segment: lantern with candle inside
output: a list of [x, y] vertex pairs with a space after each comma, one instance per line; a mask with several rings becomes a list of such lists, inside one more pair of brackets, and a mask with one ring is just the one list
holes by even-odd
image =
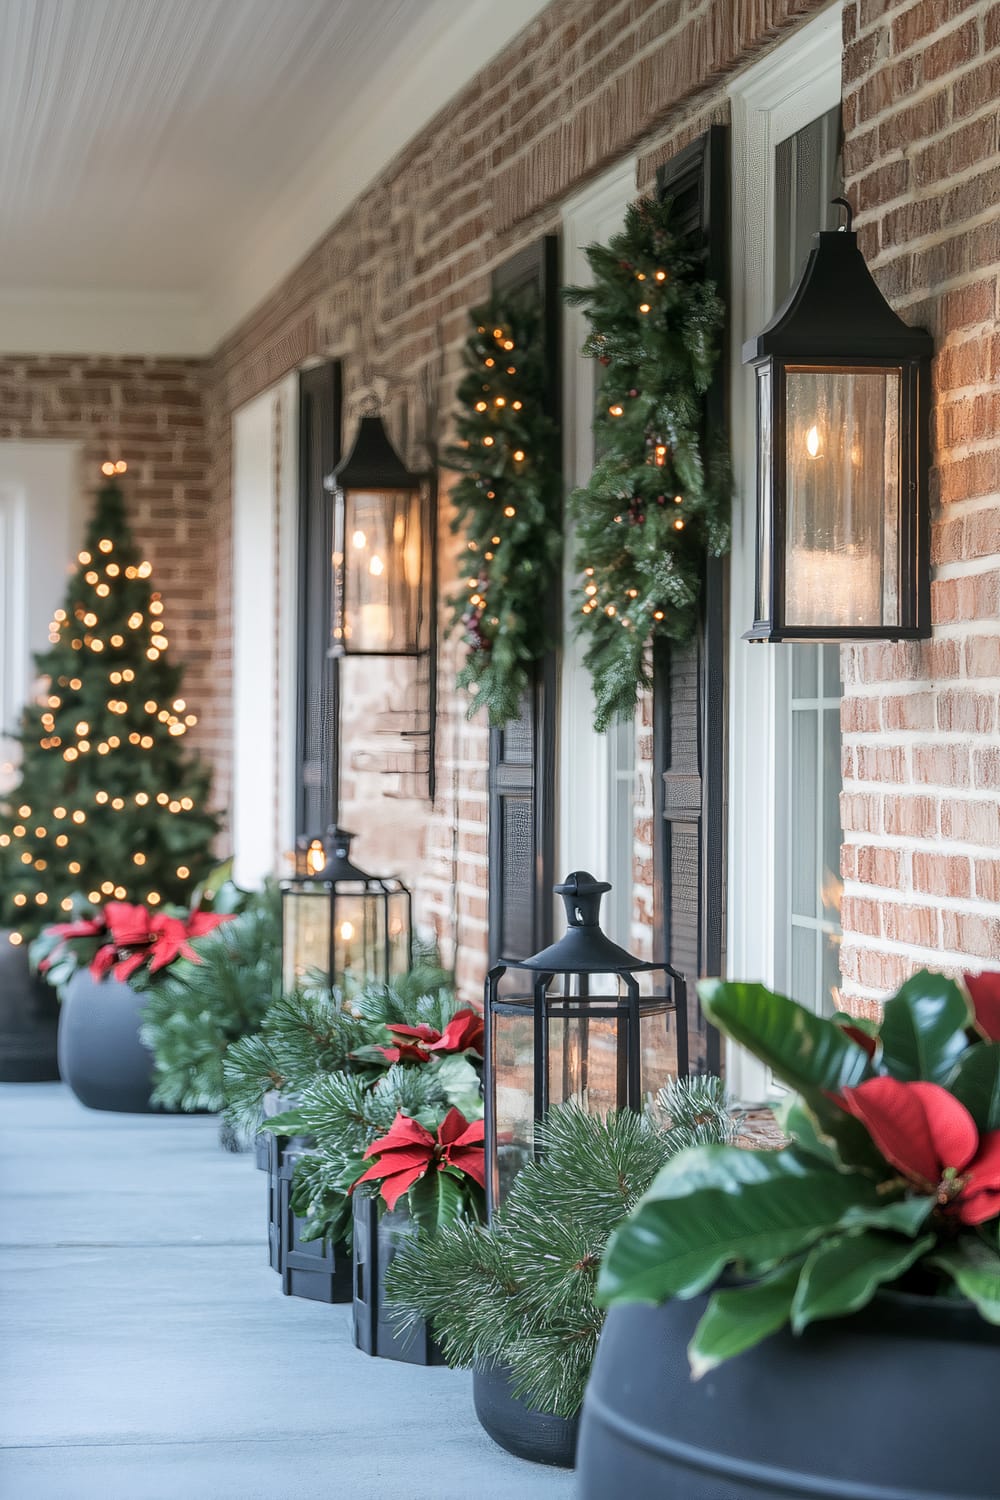
[[373, 876], [357, 867], [350, 858], [351, 833], [332, 827], [324, 839], [300, 839], [296, 847], [294, 876], [282, 884], [282, 972], [286, 991], [320, 977], [323, 983], [340, 988], [347, 980], [359, 984], [369, 980], [383, 981], [409, 970], [411, 959], [411, 896], [404, 883], [393, 877]]
[[575, 872], [554, 888], [565, 904], [568, 925], [565, 935], [551, 947], [514, 965], [500, 965], [489, 971], [485, 993], [486, 1040], [484, 1073], [488, 1209], [495, 1211], [516, 1173], [535, 1153], [535, 1128], [552, 1106], [572, 1102], [594, 1115], [627, 1108], [638, 1111], [674, 1075], [688, 1074], [687, 997], [685, 978], [667, 964], [641, 961], [608, 938], [600, 928], [600, 900], [612, 887], [586, 872]]
[[758, 460], [756, 601], [754, 625], [745, 638], [758, 641], [828, 641], [915, 639], [929, 635], [928, 421], [931, 335], [905, 324], [882, 297], [858, 248], [846, 200], [838, 199], [848, 212], [845, 229], [819, 232], [798, 284], [764, 330], [744, 346], [743, 359], [755, 368]]
[[408, 471], [392, 444], [380, 416], [362, 416], [351, 451], [323, 482], [334, 498], [333, 537], [333, 609], [331, 655], [418, 656], [429, 649], [431, 618], [429, 599], [430, 559], [428, 487], [425, 476]]

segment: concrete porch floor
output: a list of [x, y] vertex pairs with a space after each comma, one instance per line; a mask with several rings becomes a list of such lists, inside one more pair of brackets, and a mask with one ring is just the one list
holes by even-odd
[[285, 1297], [266, 1261], [265, 1182], [250, 1158], [220, 1151], [215, 1118], [113, 1115], [86, 1111], [59, 1083], [0, 1086], [0, 1327], [0, 1496], [15, 1500], [297, 1500], [305, 1494], [352, 1500], [567, 1500], [573, 1493], [572, 1475], [516, 1461], [490, 1442], [475, 1420], [468, 1374], [371, 1360], [352, 1348], [348, 1310]]

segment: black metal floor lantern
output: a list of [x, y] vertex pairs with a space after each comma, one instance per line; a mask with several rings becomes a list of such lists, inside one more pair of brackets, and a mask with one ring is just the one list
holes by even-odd
[[[648, 963], [634, 957], [603, 934], [599, 924], [601, 899], [612, 887], [585, 872], [575, 872], [554, 889], [565, 902], [569, 928], [559, 942], [515, 965], [492, 968], [486, 981], [485, 1104], [488, 1208], [496, 1209], [518, 1169], [535, 1153], [535, 1126], [552, 1106], [572, 1100], [595, 1115], [626, 1107], [637, 1111], [674, 1074], [688, 1074], [687, 997], [685, 978], [665, 963]], [[642, 975], [662, 975], [663, 991], [643, 994], [639, 982]], [[668, 1026], [672, 1016], [675, 1023], [673, 1039]], [[515, 982], [501, 985], [508, 973]]]
[[847, 200], [835, 199], [848, 211], [846, 228], [819, 233], [797, 286], [764, 330], [744, 345], [743, 360], [755, 367], [758, 458], [756, 603], [754, 625], [744, 638], [755, 641], [913, 640], [930, 634], [928, 492], [931, 334], [906, 325], [883, 298], [859, 250]]
[[284, 989], [290, 990], [319, 974], [331, 987], [341, 987], [347, 979], [362, 983], [368, 980], [385, 981], [410, 969], [412, 921], [410, 892], [400, 879], [368, 875], [350, 861], [350, 842], [355, 835], [333, 827], [325, 840], [298, 840], [294, 876], [282, 883], [282, 972]]
[[431, 556], [429, 476], [408, 471], [393, 446], [379, 415], [362, 416], [351, 451], [323, 482], [334, 497], [332, 655], [417, 656], [429, 650], [431, 636]]

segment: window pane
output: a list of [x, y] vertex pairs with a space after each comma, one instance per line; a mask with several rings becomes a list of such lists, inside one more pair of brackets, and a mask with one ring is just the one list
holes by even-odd
[[817, 683], [818, 647], [798, 643], [787, 647], [792, 653], [792, 695], [794, 699], [813, 698], [817, 697]]
[[811, 1009], [822, 1009], [822, 997], [817, 994], [817, 949], [823, 935], [815, 930], [793, 926], [791, 934], [791, 997]]
[[791, 856], [790, 877], [791, 912], [799, 915], [816, 916], [818, 891], [817, 870], [817, 723], [813, 711], [793, 712], [790, 848]]

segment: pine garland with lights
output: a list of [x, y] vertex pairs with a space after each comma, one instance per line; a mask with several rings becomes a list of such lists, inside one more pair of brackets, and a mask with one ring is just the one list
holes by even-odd
[[449, 1365], [456, 1367], [503, 1365], [512, 1371], [514, 1393], [538, 1410], [570, 1418], [578, 1413], [605, 1315], [595, 1303], [596, 1276], [607, 1241], [665, 1164], [684, 1146], [732, 1141], [735, 1133], [721, 1079], [705, 1077], [675, 1082], [662, 1091], [649, 1117], [624, 1110], [601, 1119], [571, 1104], [552, 1109], [538, 1131], [545, 1154], [521, 1169], [489, 1227], [462, 1223], [439, 1229], [433, 1238], [423, 1235], [401, 1248], [386, 1275], [391, 1314], [404, 1329], [428, 1319]]
[[150, 904], [182, 903], [213, 863], [210, 846], [220, 824], [205, 807], [210, 781], [208, 769], [184, 749], [183, 738], [197, 720], [180, 694], [183, 669], [167, 661], [168, 636], [164, 602], [150, 584], [151, 566], [135, 546], [127, 523], [124, 497], [117, 476], [126, 465], [104, 465], [106, 476], [62, 606], [51, 620], [48, 650], [35, 656], [41, 692], [23, 711], [18, 739], [22, 749], [19, 783], [0, 803], [0, 911], [19, 936], [30, 936], [72, 909], [74, 895], [81, 892], [92, 904], [112, 898]]
[[670, 200], [645, 199], [628, 207], [623, 230], [604, 245], [592, 245], [585, 251], [594, 276], [593, 286], [564, 288], [566, 301], [583, 307], [592, 329], [581, 351], [604, 367], [593, 426], [598, 457], [588, 483], [571, 494], [570, 506], [576, 527], [576, 563], [582, 576], [580, 631], [589, 640], [584, 658], [594, 680], [597, 729], [633, 713], [640, 688], [649, 685], [649, 646], [656, 637], [682, 642], [693, 633], [705, 554], [721, 555], [729, 545], [731, 489], [724, 435], [707, 432], [705, 398], [717, 361], [725, 310], [718, 292], [673, 226]]
[[471, 691], [470, 716], [485, 708], [491, 725], [500, 725], [517, 716], [523, 695], [530, 685], [533, 665], [554, 643], [552, 592], [558, 590], [561, 561], [561, 488], [554, 450], [556, 427], [544, 410], [548, 385], [541, 308], [529, 295], [498, 296], [469, 313], [473, 326], [463, 356], [467, 372], [459, 387], [456, 425], [459, 441], [446, 452], [446, 464], [462, 474], [451, 495], [456, 512], [452, 530], [464, 532], [465, 548], [459, 563], [468, 569], [465, 593], [455, 603], [468, 652], [456, 682]]

